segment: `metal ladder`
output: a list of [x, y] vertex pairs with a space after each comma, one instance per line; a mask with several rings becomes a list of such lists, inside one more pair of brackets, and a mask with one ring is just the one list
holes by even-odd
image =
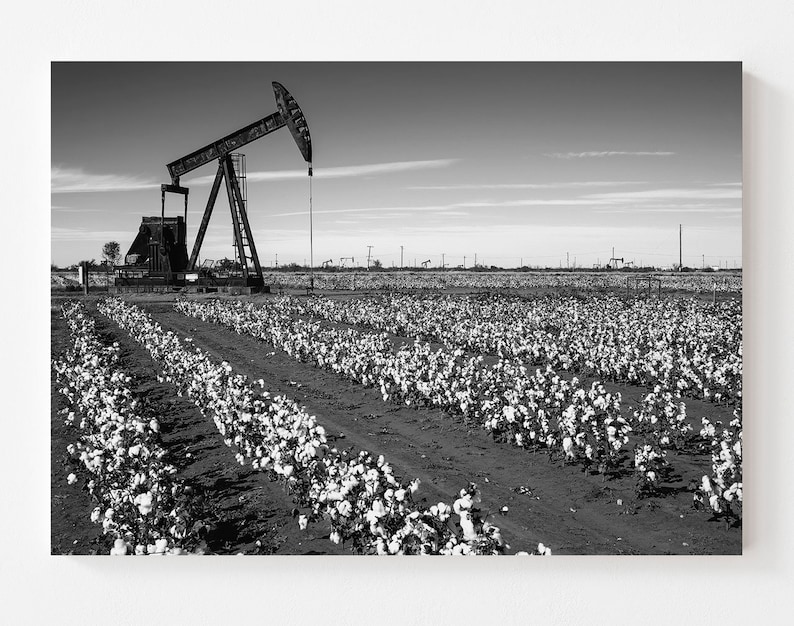
[[[247, 187], [245, 154], [233, 153], [229, 155], [234, 181], [233, 185], [239, 190], [239, 196], [235, 193], [230, 194], [233, 222], [235, 230], [233, 245], [235, 252], [235, 261], [239, 263], [244, 277], [248, 278], [249, 272], [261, 276], [261, 269], [256, 251], [255, 244], [253, 243], [247, 215]], [[237, 240], [238, 232], [240, 244], [238, 245]]]

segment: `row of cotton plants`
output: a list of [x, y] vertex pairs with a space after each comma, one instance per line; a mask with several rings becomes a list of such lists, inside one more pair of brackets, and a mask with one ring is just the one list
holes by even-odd
[[712, 464], [711, 476], [703, 475], [698, 491], [693, 495], [696, 505], [710, 508], [715, 514], [728, 520], [741, 519], [743, 498], [742, 477], [742, 412], [739, 408], [734, 411], [734, 417], [726, 427], [721, 421], [712, 422], [706, 418], [702, 418], [701, 436], [710, 441]]
[[[438, 407], [453, 415], [475, 421], [496, 439], [529, 449], [546, 448], [566, 459], [605, 472], [620, 464], [622, 451], [628, 446], [632, 425], [621, 414], [620, 394], [609, 394], [600, 383], [593, 383], [589, 389], [582, 388], [577, 378], [566, 380], [549, 368], [532, 373], [515, 361], [501, 360], [493, 365], [486, 364], [482, 356], [465, 358], [461, 350], [448, 352], [417, 340], [396, 350], [386, 336], [329, 327], [292, 318], [290, 309], [277, 302], [261, 306], [235, 301], [194, 301], [183, 299], [174, 304], [178, 312], [256, 337], [284, 351], [300, 361], [312, 363], [369, 386], [379, 387], [384, 401]], [[663, 427], [661, 415], [656, 421]]]
[[662, 289], [700, 293], [711, 293], [715, 290], [720, 293], [742, 292], [742, 274], [724, 273], [649, 274], [613, 272], [602, 273], [592, 272], [581, 273], [577, 272], [451, 271], [402, 271], [344, 272], [315, 271], [310, 278], [309, 272], [277, 271], [266, 273], [264, 279], [266, 284], [299, 289], [309, 286], [311, 277], [316, 289], [331, 290], [410, 290], [414, 291], [447, 289], [493, 290], [549, 289], [554, 290], [600, 291], [611, 290], [622, 291], [626, 289], [627, 280], [650, 278], [660, 280]]
[[[66, 424], [75, 430], [76, 440], [66, 448], [90, 495], [98, 503], [90, 516], [92, 521], [102, 525], [104, 534], [115, 540], [110, 554], [125, 555], [202, 553], [205, 547], [199, 536], [205, 524], [188, 488], [175, 477], [176, 469], [164, 460], [165, 451], [159, 444], [159, 423], [155, 418], [145, 414], [130, 388], [130, 377], [119, 367], [118, 344], [107, 345], [96, 333], [94, 320], [87, 314], [82, 304], [72, 302], [64, 305], [62, 311], [70, 330], [72, 345], [62, 358], [52, 361], [56, 378], [70, 407], [65, 410]], [[81, 480], [74, 472], [67, 477], [71, 484]]]
[[635, 435], [639, 442], [635, 449], [635, 467], [639, 477], [638, 492], [643, 493], [654, 493], [658, 488], [660, 480], [671, 470], [666, 458], [668, 449], [682, 449], [694, 429], [686, 418], [686, 405], [682, 402], [677, 402], [674, 393], [656, 386], [652, 392], [645, 395], [637, 409], [633, 412]]
[[653, 300], [636, 299], [627, 301], [616, 297], [579, 298], [556, 296], [537, 297], [528, 300], [498, 296], [419, 296], [390, 294], [381, 296], [340, 300], [327, 298], [289, 299], [284, 301], [296, 314], [364, 327], [403, 336], [441, 342], [448, 347], [519, 360], [530, 365], [550, 365], [556, 369], [577, 371], [616, 381], [652, 387], [659, 385], [677, 390], [680, 394], [722, 402], [740, 401], [742, 386], [742, 329], [741, 304], [735, 300], [714, 305], [689, 299]]
[[117, 298], [110, 298], [99, 304], [100, 310], [144, 346], [162, 369], [165, 378], [214, 420], [226, 443], [234, 450], [240, 464], [250, 460], [253, 467], [270, 472], [282, 480], [299, 505], [309, 510], [298, 518], [302, 529], [311, 521], [321, 518], [328, 520], [332, 528], [331, 541], [348, 543], [357, 553], [396, 554], [501, 554], [507, 548], [497, 527], [483, 518], [476, 505], [480, 499], [473, 483], [461, 490], [452, 506], [442, 503], [424, 509], [413, 500], [420, 481], [400, 482], [383, 456], [376, 457], [365, 451], [353, 454], [328, 446], [325, 429], [297, 403], [283, 396], [272, 396], [263, 389], [263, 380], [252, 385], [245, 376], [234, 374], [229, 363], [214, 361], [203, 351], [180, 340], [176, 334], [165, 331], [142, 310]]

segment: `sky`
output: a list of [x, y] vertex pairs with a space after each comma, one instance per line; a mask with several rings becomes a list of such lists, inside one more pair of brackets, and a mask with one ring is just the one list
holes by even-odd
[[[741, 65], [737, 63], [101, 63], [52, 63], [51, 140], [51, 258], [59, 267], [100, 256], [104, 242], [115, 240], [126, 254], [143, 217], [161, 214], [160, 184], [170, 182], [165, 164], [276, 111], [271, 81], [281, 82], [299, 102], [308, 122], [313, 144], [314, 176], [310, 186], [306, 165], [286, 127], [246, 145], [248, 213], [262, 267], [313, 261], [365, 265], [368, 252], [386, 267], [422, 264], [471, 267], [475, 262], [495, 266], [586, 267], [608, 263], [612, 255], [639, 265], [669, 266], [678, 261], [680, 224], [685, 266], [741, 267], [742, 186]], [[235, 257], [227, 196], [221, 191], [201, 251], [201, 260]], [[213, 162], [182, 176], [181, 184], [190, 188], [187, 239], [190, 253], [217, 167]], [[166, 216], [183, 214], [182, 196], [167, 194]], [[309, 220], [310, 197], [314, 248], [310, 251]]]

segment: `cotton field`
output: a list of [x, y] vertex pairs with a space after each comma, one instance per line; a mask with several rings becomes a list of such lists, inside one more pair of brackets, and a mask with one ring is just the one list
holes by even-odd
[[525, 275], [453, 277], [433, 283], [420, 273], [385, 282], [387, 274], [361, 277], [354, 293], [321, 279], [314, 295], [282, 288], [283, 293], [242, 296], [179, 293], [65, 298], [53, 311], [53, 451], [58, 490], [72, 495], [68, 503], [84, 531], [79, 548], [88, 553], [123, 555], [336, 553], [381, 555], [728, 554], [741, 552], [742, 493], [742, 286], [725, 282], [719, 299], [697, 282], [675, 284], [689, 293], [636, 294], [580, 276], [576, 294], [560, 289], [560, 278], [548, 276], [543, 290], [528, 289]]

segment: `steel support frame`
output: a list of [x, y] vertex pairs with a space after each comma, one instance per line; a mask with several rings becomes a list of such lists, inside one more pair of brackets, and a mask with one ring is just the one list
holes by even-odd
[[248, 264], [243, 239], [244, 234], [250, 251], [256, 277], [262, 277], [261, 266], [251, 230], [241, 192], [230, 154], [219, 159], [219, 165], [197, 235], [188, 265], [190, 271], [195, 270], [201, 248], [220, 188], [221, 182], [225, 179], [227, 193], [233, 225], [235, 244], [242, 267], [243, 277], [247, 280], [249, 276]]
[[219, 163], [217, 172], [213, 183], [204, 214], [202, 218], [191, 255], [188, 265], [189, 271], [195, 271], [198, 257], [208, 226], [224, 175], [223, 163]]

